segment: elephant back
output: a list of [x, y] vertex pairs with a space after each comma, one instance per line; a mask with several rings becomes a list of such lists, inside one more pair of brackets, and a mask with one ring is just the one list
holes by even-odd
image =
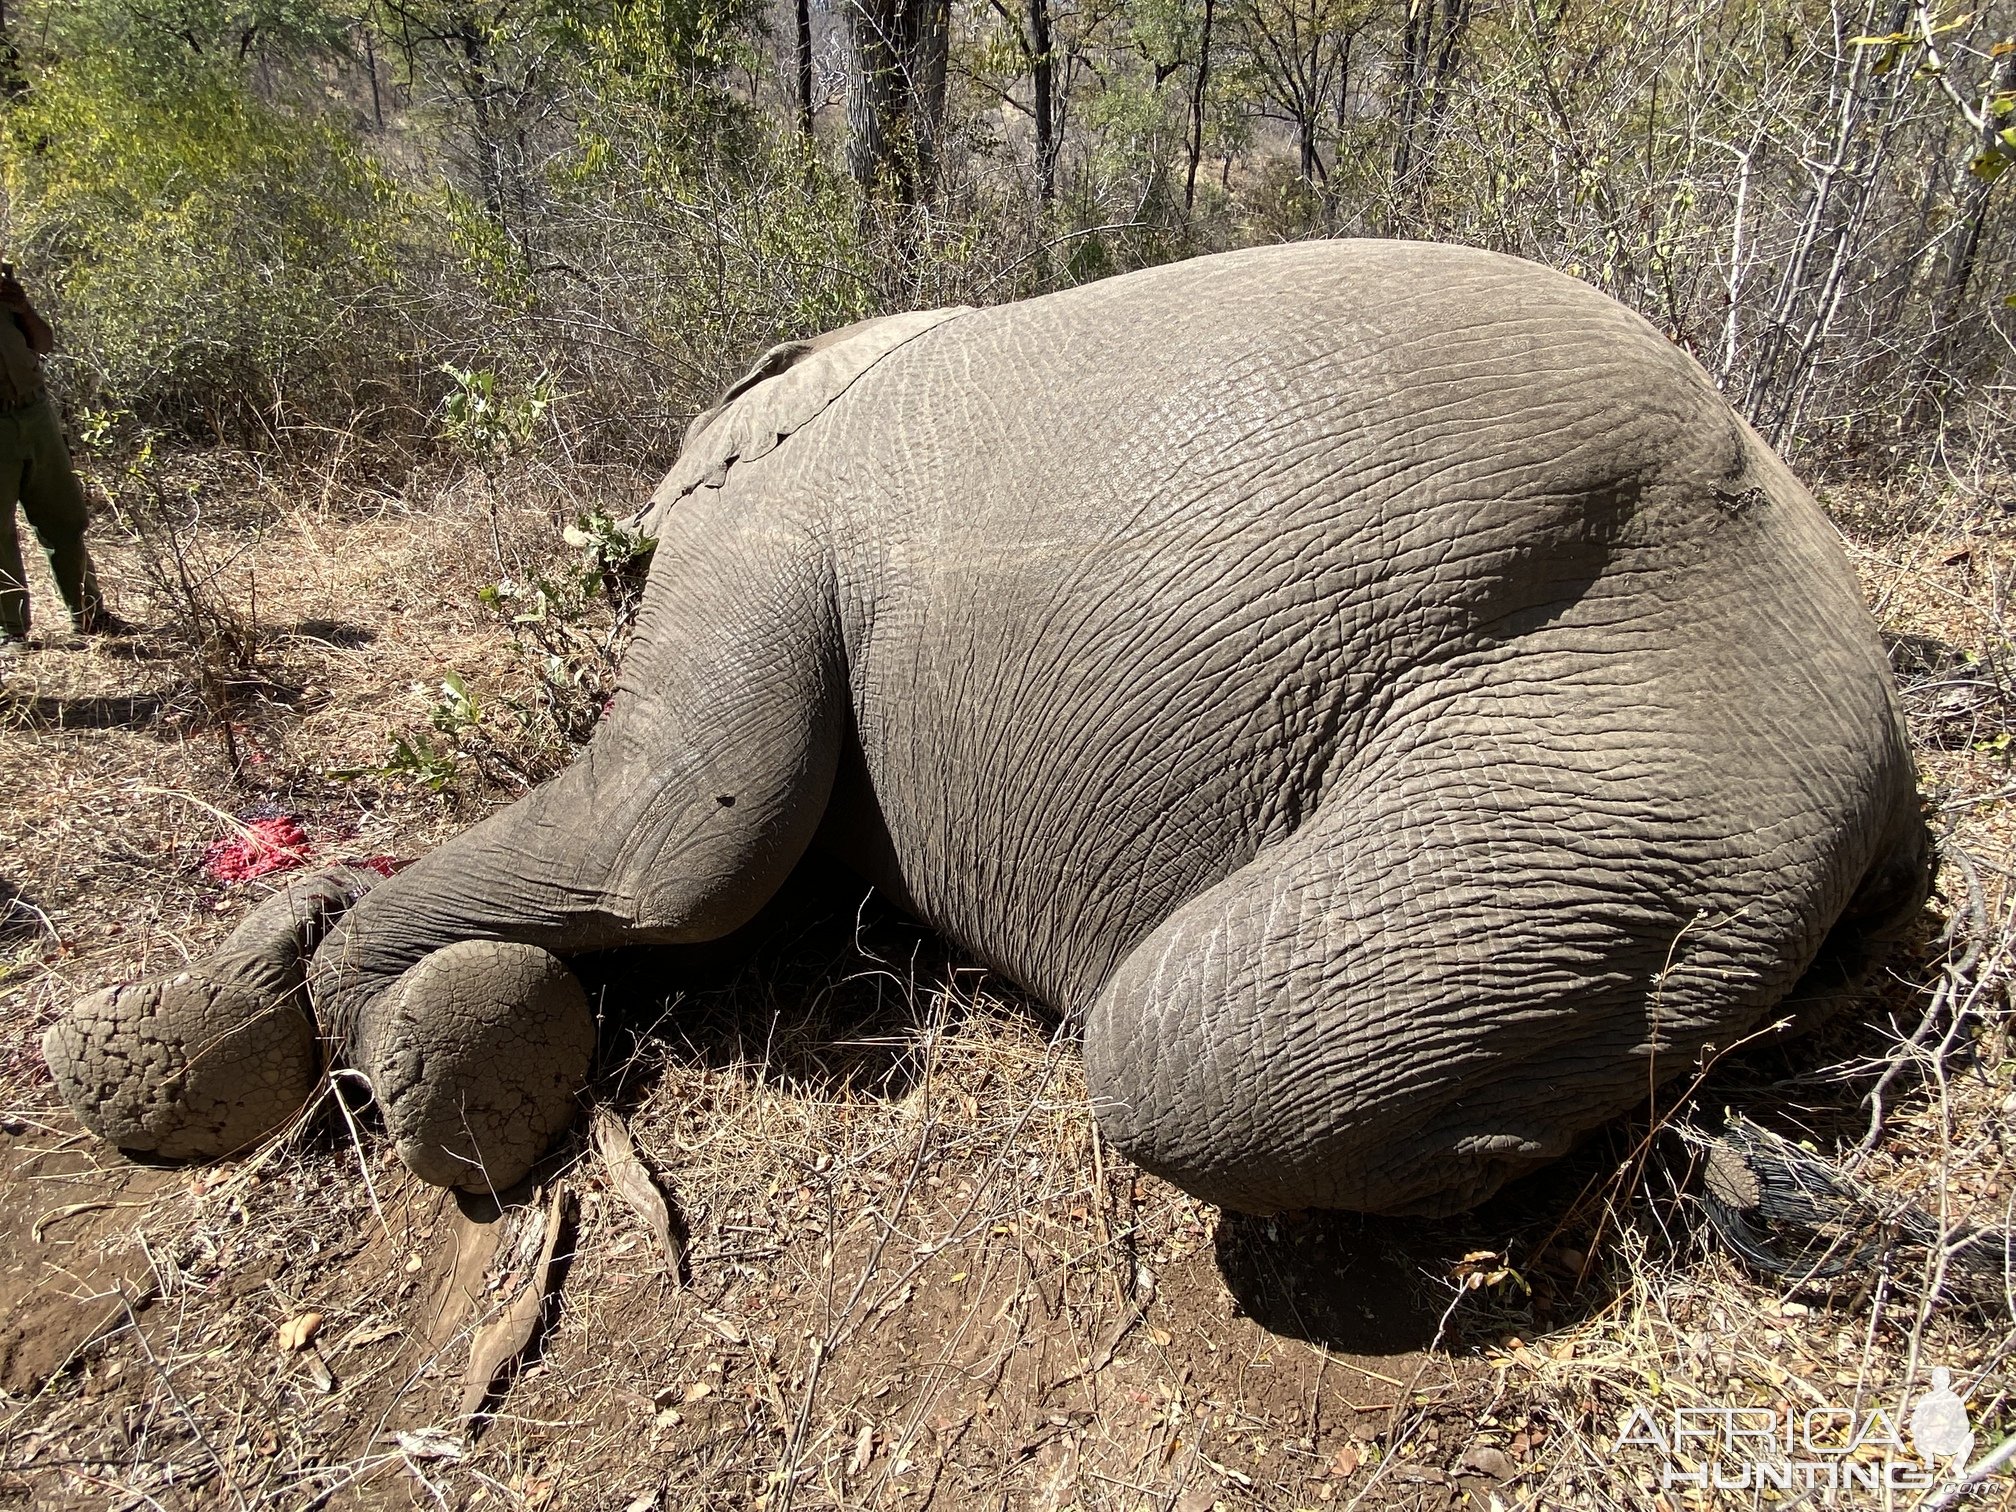
[[764, 457], [835, 402], [860, 377], [893, 352], [921, 334], [969, 312], [969, 307], [959, 306], [903, 314], [861, 322], [814, 338], [774, 345], [723, 396], [717, 406], [698, 415], [689, 427], [678, 460], [644, 506], [624, 523], [640, 534], [654, 538], [660, 533], [666, 513], [698, 488], [720, 488], [732, 466]]

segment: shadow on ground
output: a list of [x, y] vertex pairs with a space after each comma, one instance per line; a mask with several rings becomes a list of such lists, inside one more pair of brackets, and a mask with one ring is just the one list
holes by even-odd
[[360, 649], [373, 643], [378, 639], [377, 632], [369, 628], [345, 621], [325, 618], [308, 618], [295, 623], [284, 635], [318, 642], [338, 649], [349, 650]]
[[649, 1094], [653, 1049], [717, 1071], [748, 1071], [781, 1088], [804, 1096], [843, 1092], [895, 1099], [907, 1095], [921, 1071], [916, 1036], [931, 1011], [957, 1013], [946, 988], [955, 983], [969, 994], [986, 978], [990, 998], [1053, 1028], [1056, 1016], [964, 961], [936, 935], [908, 918], [846, 869], [815, 856], [802, 863], [771, 902], [742, 930], [705, 945], [626, 949], [569, 959], [602, 1021], [603, 1094], [625, 1108]]
[[[793, 1095], [819, 1098], [841, 1092], [897, 1101], [913, 1091], [924, 1068], [918, 1045], [929, 1013], [956, 1017], [984, 978], [991, 1005], [1027, 1015], [1046, 1037], [1059, 1029], [1055, 1014], [978, 969], [839, 865], [815, 859], [806, 862], [755, 920], [732, 936], [709, 945], [613, 951], [571, 960], [603, 1023], [601, 1096], [623, 1111], [647, 1102], [667, 1057], [719, 1073], [752, 1076]], [[1335, 1211], [1262, 1217], [1225, 1212], [1217, 1225], [1211, 1259], [1235, 1308], [1269, 1332], [1357, 1356], [1396, 1356], [1438, 1347], [1457, 1350], [1515, 1329], [1527, 1335], [1578, 1321], [1607, 1304], [1611, 1292], [1583, 1266], [1520, 1273], [1454, 1308], [1467, 1256], [1496, 1253], [1510, 1270], [1541, 1254], [1575, 1253], [1574, 1236], [1591, 1237], [1590, 1195], [1634, 1135], [1626, 1121], [1567, 1160], [1512, 1186], [1478, 1212], [1440, 1221], [1389, 1219]], [[1500, 1267], [1473, 1262], [1469, 1268], [1487, 1274]]]
[[54, 938], [55, 930], [46, 912], [11, 881], [0, 877], [0, 949], [19, 947], [45, 935]]
[[160, 693], [68, 697], [64, 696], [0, 694], [0, 728], [8, 725], [40, 731], [79, 729], [147, 728], [157, 723], [169, 707], [169, 700]]

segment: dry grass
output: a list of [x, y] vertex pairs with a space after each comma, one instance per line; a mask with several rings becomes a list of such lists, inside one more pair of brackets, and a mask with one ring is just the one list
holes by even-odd
[[[736, 950], [586, 964], [606, 1021], [599, 1098], [618, 1109], [674, 1200], [687, 1252], [675, 1274], [587, 1149], [562, 1151], [543, 1174], [577, 1196], [555, 1297], [528, 1360], [469, 1439], [455, 1414], [472, 1333], [507, 1305], [538, 1210], [523, 1192], [501, 1217], [412, 1182], [339, 1098], [248, 1160], [200, 1171], [135, 1168], [84, 1139], [50, 1093], [33, 1043], [76, 991], [201, 953], [257, 893], [208, 883], [194, 859], [260, 802], [301, 814], [324, 855], [417, 854], [559, 760], [550, 678], [477, 591], [557, 558], [566, 517], [625, 500], [645, 479], [522, 469], [373, 486], [366, 466], [280, 479], [218, 457], [189, 460], [203, 507], [182, 540], [199, 580], [242, 611], [255, 653], [220, 698], [139, 543], [103, 528], [101, 550], [125, 612], [151, 627], [136, 643], [45, 644], [0, 693], [1, 905], [0, 1012], [0, 1501], [41, 1506], [832, 1507], [1562, 1507], [1799, 1506], [1802, 1496], [1662, 1488], [1656, 1458], [1614, 1443], [1632, 1409], [1764, 1404], [1906, 1407], [1944, 1365], [1971, 1406], [1980, 1454], [2014, 1427], [2011, 1308], [1941, 1301], [1934, 1256], [1827, 1291], [1762, 1285], [1708, 1238], [1689, 1197], [1686, 1153], [1642, 1113], [1460, 1222], [1225, 1218], [1103, 1151], [1084, 1107], [1075, 1048], [1043, 1016], [836, 877], [807, 877]], [[1890, 1199], [1924, 1204], [1953, 1228], [2016, 1221], [2007, 1130], [2016, 1087], [2005, 992], [2016, 929], [2007, 666], [2012, 497], [1976, 482], [1834, 498], [1884, 624], [1975, 653], [1910, 695], [1926, 790], [1949, 848], [1939, 904], [1862, 1023], [1727, 1057], [1695, 1092], [1695, 1112], [1735, 1107], [1845, 1159]], [[443, 793], [396, 773], [339, 781], [419, 732], [459, 751]], [[485, 709], [478, 726], [444, 734], [429, 719], [451, 668]], [[1883, 1127], [1865, 1156], [1866, 1093], [1889, 1070]], [[311, 1349], [281, 1350], [281, 1325], [321, 1313]], [[579, 618], [584, 655], [613, 637], [606, 607]], [[1887, 1504], [1820, 1492], [1809, 1506]]]

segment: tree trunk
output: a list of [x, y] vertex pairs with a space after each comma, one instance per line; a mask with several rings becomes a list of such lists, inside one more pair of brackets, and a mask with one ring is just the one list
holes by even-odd
[[814, 142], [814, 122], [812, 44], [812, 34], [808, 0], [795, 0], [796, 53], [795, 62], [799, 132], [808, 146]]
[[850, 169], [865, 191], [909, 206], [930, 202], [945, 98], [949, 39], [949, 0], [848, 0], [844, 8], [849, 78]]
[[367, 17], [363, 24], [367, 69], [370, 85], [374, 128], [382, 132], [384, 128], [384, 119], [380, 86], [375, 53], [375, 26], [372, 18]]
[[949, 66], [950, 0], [907, 0], [912, 20], [909, 75], [911, 82], [911, 136], [916, 144], [918, 202], [930, 204], [935, 192], [940, 136], [944, 118]]
[[1047, 209], [1054, 197], [1057, 144], [1055, 138], [1053, 71], [1048, 0], [1028, 0], [1027, 11], [1028, 34], [1026, 44], [1031, 61], [1032, 89], [1032, 108], [1035, 135], [1036, 167], [1039, 208]]
[[[1793, 441], [1811, 394], [1816, 368], [1837, 313], [1877, 179], [1892, 142], [1909, 74], [1878, 74], [1868, 64], [1869, 52], [1851, 47], [1837, 18], [1837, 68], [1843, 71], [1832, 159], [1820, 166], [1810, 204], [1751, 373], [1744, 406], [1746, 417], [1775, 448]], [[1908, 0], [1895, 0], [1889, 30], [1900, 31], [1908, 19]], [[1878, 30], [1874, 3], [1864, 13], [1863, 30]], [[1796, 309], [1808, 302], [1807, 319], [1795, 338]], [[1816, 283], [1810, 274], [1813, 268], [1824, 269]]]
[[1407, 178], [1411, 167], [1414, 125], [1426, 79], [1427, 59], [1432, 28], [1434, 0], [1409, 0], [1401, 45], [1399, 106], [1392, 178], [1396, 193]]
[[1441, 0], [1439, 36], [1437, 30], [1437, 0], [1411, 0], [1402, 42], [1402, 89], [1393, 176], [1396, 205], [1405, 206], [1409, 221], [1417, 221], [1425, 200], [1426, 180], [1434, 142], [1447, 115], [1450, 82], [1460, 59], [1460, 47], [1469, 20], [1470, 0]]
[[1191, 104], [1191, 134], [1187, 165], [1184, 210], [1186, 224], [1190, 218], [1194, 207], [1195, 187], [1202, 153], [1205, 105], [1211, 54], [1215, 0], [1205, 0], [1197, 64], [1193, 85]]
[[5, 7], [5, 0], [0, 0], [0, 96], [11, 100], [17, 98], [25, 92], [26, 87], [20, 67], [18, 50], [13, 42]]
[[1412, 150], [1413, 170], [1418, 187], [1415, 198], [1417, 206], [1425, 202], [1426, 178], [1431, 166], [1436, 146], [1446, 121], [1453, 92], [1451, 86], [1460, 61], [1462, 43], [1470, 16], [1472, 0], [1442, 0], [1441, 30], [1432, 70], [1428, 76], [1426, 94], [1417, 107], [1416, 131], [1418, 138]]

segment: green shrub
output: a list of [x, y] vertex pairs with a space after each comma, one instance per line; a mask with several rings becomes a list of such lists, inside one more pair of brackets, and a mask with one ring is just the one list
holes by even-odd
[[343, 424], [398, 393], [400, 365], [388, 345], [386, 286], [393, 266], [386, 233], [400, 215], [399, 196], [338, 126], [290, 115], [255, 98], [242, 82], [215, 68], [145, 69], [110, 47], [28, 64], [28, 90], [4, 112], [5, 187], [10, 207], [10, 253], [58, 325], [67, 386], [72, 402], [129, 413], [150, 424], [244, 438], [306, 421]]

